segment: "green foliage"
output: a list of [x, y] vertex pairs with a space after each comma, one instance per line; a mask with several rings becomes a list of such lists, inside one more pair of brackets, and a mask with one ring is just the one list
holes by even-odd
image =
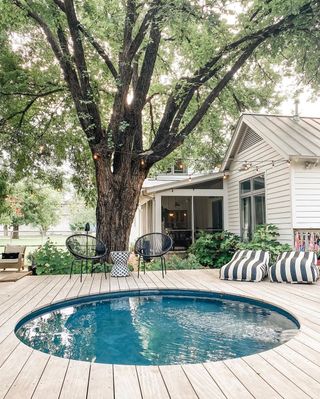
[[229, 261], [232, 257], [239, 243], [239, 237], [234, 234], [227, 231], [224, 231], [220, 233], [210, 233], [202, 232], [194, 243], [189, 247], [189, 252], [193, 254], [202, 265], [219, 268]]
[[68, 273], [71, 263], [73, 259], [72, 255], [68, 251], [58, 248], [51, 240], [47, 240], [46, 243], [37, 250], [29, 255], [28, 258], [36, 264], [37, 268], [37, 274], [63, 274]]
[[[209, 170], [219, 163], [240, 111], [274, 110], [281, 99], [276, 90], [277, 85], [282, 76], [277, 65], [281, 65], [287, 74], [298, 71], [300, 81], [311, 83], [314, 89], [319, 89], [319, 32], [318, 28], [319, 10], [318, 1], [310, 0], [313, 12], [299, 17], [300, 8], [310, 2], [306, 0], [234, 1], [229, 2], [176, 0], [172, 1], [162, 1], [157, 21], [162, 32], [162, 37], [148, 96], [141, 117], [145, 148], [149, 148], [161, 121], [167, 100], [174, 94], [178, 100], [180, 92], [174, 93], [178, 80], [180, 91], [185, 83], [190, 81], [193, 73], [202, 69], [228, 43], [243, 39], [243, 47], [226, 51], [218, 62], [213, 64], [204, 84], [197, 89], [181, 121], [182, 128], [190, 121], [210, 92], [238, 58], [250, 40], [244, 39], [248, 35], [255, 39], [255, 32], [279, 21], [290, 14], [297, 16], [288, 31], [265, 41], [226, 87], [181, 147], [172, 154], [172, 158], [202, 158], [206, 162], [190, 162], [195, 170]], [[0, 100], [1, 149], [10, 156], [10, 165], [19, 179], [25, 176], [40, 178], [56, 187], [62, 187], [63, 162], [68, 162], [72, 169], [72, 182], [88, 203], [94, 204], [96, 197], [94, 167], [87, 137], [81, 126], [81, 115], [76, 115], [74, 104], [60, 67], [42, 31], [30, 15], [36, 14], [51, 31], [59, 44], [56, 31], [63, 32], [70, 47], [72, 67], [75, 68], [72, 42], [65, 15], [53, 0], [41, 1], [24, 1], [1, 0], [0, 5], [0, 85], [1, 89]], [[136, 35], [146, 14], [152, 8], [152, 2], [145, 0], [138, 2], [89, 0], [75, 3], [77, 19], [109, 55], [114, 65], [120, 65], [128, 4], [137, 4], [133, 25], [132, 38]], [[99, 111], [102, 126], [105, 130], [110, 123], [116, 92], [122, 81], [114, 79], [102, 59], [90, 44], [85, 35], [81, 35], [84, 45], [88, 76]], [[149, 31], [152, 24], [147, 24], [146, 35], [134, 58], [134, 77], [141, 71], [145, 49], [150, 41]], [[127, 128], [129, 121], [122, 120], [119, 125], [119, 135]], [[167, 166], [165, 159], [154, 167], [156, 174], [157, 168], [164, 171]], [[106, 141], [111, 148], [112, 141], [108, 135]], [[17, 5], [26, 6], [22, 11]]]
[[268, 224], [266, 225], [261, 225], [257, 226], [252, 239], [250, 242], [245, 242], [239, 243], [238, 247], [239, 249], [260, 250], [268, 251], [270, 254], [270, 262], [273, 263], [275, 262], [278, 255], [283, 252], [293, 250], [289, 244], [282, 244], [276, 240], [279, 235], [277, 226], [272, 224]]
[[16, 226], [29, 224], [39, 228], [42, 235], [46, 233], [49, 227], [57, 223], [59, 219], [60, 194], [49, 188], [44, 186], [33, 180], [25, 180], [17, 183], [10, 183], [9, 190], [7, 187], [7, 193], [5, 197], [5, 201], [2, 207], [2, 214], [0, 214], [0, 220], [3, 224], [7, 224]]
[[89, 222], [92, 230], [96, 225], [96, 218], [95, 209], [91, 207], [86, 206], [84, 202], [81, 198], [77, 197], [69, 204], [70, 218], [70, 229], [75, 232], [78, 231], [83, 231], [86, 223]]
[[[187, 258], [182, 258], [176, 255], [172, 255], [166, 262], [167, 270], [176, 270], [195, 269], [199, 269], [203, 267], [198, 261], [196, 257], [192, 254], [189, 254]], [[161, 263], [157, 258], [149, 262], [146, 263], [146, 270], [149, 271], [154, 271], [161, 270]]]
[[[71, 264], [74, 257], [66, 250], [58, 248], [52, 241], [48, 239], [45, 244], [35, 251], [28, 256], [29, 260], [33, 261], [37, 267], [37, 274], [39, 275], [46, 274], [44, 275], [61, 274], [69, 274]], [[75, 262], [73, 269], [73, 273], [80, 273], [80, 262]], [[104, 270], [102, 264], [95, 264], [95, 272], [101, 272]], [[89, 263], [89, 272], [91, 269], [91, 263]], [[108, 270], [111, 265], [106, 265]]]

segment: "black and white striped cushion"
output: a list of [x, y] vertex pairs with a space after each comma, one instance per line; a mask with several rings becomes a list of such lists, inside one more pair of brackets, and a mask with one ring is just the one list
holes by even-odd
[[220, 279], [230, 280], [247, 281], [261, 281], [268, 273], [269, 253], [265, 251], [259, 250], [254, 251], [252, 250], [237, 250], [234, 255], [230, 262], [223, 266], [220, 270]]
[[299, 252], [292, 251], [288, 251], [290, 252], [285, 252], [279, 255], [275, 265], [272, 265], [269, 270], [269, 277], [272, 282], [306, 283], [312, 283], [316, 281], [319, 277], [319, 271], [317, 265], [317, 255], [313, 252], [305, 252], [301, 251]]

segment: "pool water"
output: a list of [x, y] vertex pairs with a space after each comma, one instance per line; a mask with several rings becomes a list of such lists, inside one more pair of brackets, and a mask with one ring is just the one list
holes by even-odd
[[290, 339], [298, 329], [298, 324], [293, 317], [281, 310], [259, 302], [215, 294], [179, 292], [174, 293], [167, 292], [145, 293], [141, 295], [128, 293], [121, 297], [114, 296], [110, 298], [106, 295], [100, 299], [97, 295], [94, 301], [89, 297], [79, 303], [75, 301], [41, 311], [29, 316], [17, 325], [16, 334], [21, 341], [35, 349], [65, 358], [103, 363], [146, 365], [156, 365], [194, 363], [220, 360], [248, 355], [270, 349]]

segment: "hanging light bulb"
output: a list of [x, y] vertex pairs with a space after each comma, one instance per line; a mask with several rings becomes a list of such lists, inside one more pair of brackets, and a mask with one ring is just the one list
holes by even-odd
[[291, 164], [291, 160], [290, 159], [286, 161], [289, 167]]
[[224, 172], [223, 177], [224, 180], [227, 179], [228, 175], [225, 173]]
[[272, 167], [276, 166], [275, 165], [275, 163], [276, 162], [272, 161]]
[[140, 161], [140, 165], [143, 166], [145, 165], [145, 163], [144, 159], [141, 159]]
[[192, 178], [192, 176], [190, 174], [188, 177], [189, 182], [191, 182]]

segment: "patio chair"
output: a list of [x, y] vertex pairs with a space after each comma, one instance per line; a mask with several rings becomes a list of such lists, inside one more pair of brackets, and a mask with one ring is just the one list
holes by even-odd
[[107, 253], [107, 248], [105, 244], [100, 240], [95, 237], [88, 234], [75, 234], [66, 238], [66, 245], [68, 250], [74, 257], [70, 267], [70, 279], [73, 271], [74, 262], [80, 261], [80, 281], [82, 281], [83, 264], [85, 261], [86, 271], [87, 273], [88, 269], [88, 262], [91, 262], [91, 275], [93, 274], [94, 268], [94, 263], [97, 262], [103, 263], [104, 269], [105, 278], [107, 278], [106, 271], [106, 265], [104, 259]]
[[220, 270], [220, 279], [228, 280], [249, 281], [258, 282], [264, 279], [268, 275], [269, 253], [261, 250], [237, 250], [233, 256], [230, 262], [223, 266]]
[[269, 272], [269, 277], [271, 282], [303, 283], [313, 283], [317, 281], [319, 277], [319, 270], [317, 266], [317, 257], [314, 252], [294, 251], [289, 251], [283, 253], [279, 255], [277, 260], [275, 264], [270, 267]]
[[172, 238], [168, 235], [161, 233], [151, 233], [142, 236], [138, 238], [135, 244], [135, 253], [139, 256], [138, 267], [138, 278], [140, 273], [140, 269], [141, 257], [143, 262], [144, 268], [144, 274], [146, 269], [145, 262], [149, 261], [153, 258], [159, 257], [161, 261], [162, 278], [166, 272], [166, 261], [164, 255], [172, 248], [173, 244]]
[[26, 247], [27, 246], [19, 245], [13, 245], [9, 244], [5, 246], [4, 251], [2, 254], [2, 258], [0, 260], [0, 269], [6, 270], [8, 268], [15, 268], [19, 271], [24, 268], [24, 258]]

